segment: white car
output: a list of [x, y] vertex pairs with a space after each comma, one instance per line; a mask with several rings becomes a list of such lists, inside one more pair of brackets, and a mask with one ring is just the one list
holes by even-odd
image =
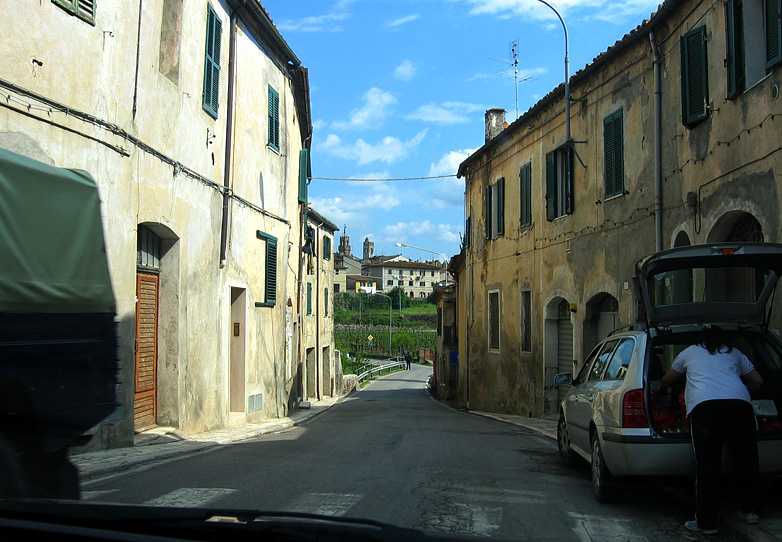
[[782, 342], [769, 328], [771, 298], [782, 271], [782, 244], [758, 243], [734, 243], [680, 247], [656, 253], [637, 262], [636, 274], [643, 298], [647, 323], [619, 328], [594, 348], [575, 377], [566, 372], [555, 377], [556, 384], [572, 386], [561, 405], [558, 427], [558, 445], [560, 458], [565, 465], [575, 465], [583, 458], [591, 463], [593, 487], [596, 499], [602, 503], [614, 495], [614, 477], [638, 475], [681, 475], [695, 473], [694, 457], [683, 401], [684, 378], [679, 380], [668, 395], [655, 397], [649, 392], [656, 386], [679, 352], [697, 341], [698, 334], [708, 325], [718, 325], [726, 331], [726, 339], [749, 357], [764, 380], [762, 388], [752, 396], [758, 423], [758, 445], [761, 472], [782, 472], [782, 423], [777, 415], [782, 408]]

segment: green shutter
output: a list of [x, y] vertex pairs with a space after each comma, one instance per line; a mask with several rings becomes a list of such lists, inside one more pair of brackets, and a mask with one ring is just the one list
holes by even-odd
[[531, 163], [528, 163], [520, 168], [520, 227], [526, 227], [532, 225], [531, 208]]
[[300, 151], [299, 178], [299, 191], [298, 199], [300, 203], [307, 203], [307, 185], [309, 161], [308, 150], [309, 149], [305, 148]]
[[496, 210], [497, 236], [505, 234], [504, 225], [505, 189], [505, 178], [500, 178], [497, 182], [494, 189], [496, 190], [495, 198], [497, 203]]
[[572, 147], [569, 143], [562, 152], [564, 152], [566, 160], [565, 167], [565, 179], [564, 179], [566, 191], [565, 214], [572, 214], [574, 211], [574, 200], [575, 196], [574, 191], [574, 152]]
[[256, 306], [262, 305], [273, 306], [276, 304], [277, 283], [277, 261], [278, 257], [277, 250], [277, 238], [267, 234], [257, 229], [256, 237], [266, 242], [266, 247], [265, 264], [264, 268], [265, 272], [264, 301], [262, 304], [256, 303]]
[[742, 46], [743, 40], [741, 6], [739, 0], [725, 0], [726, 40], [726, 54], [727, 98], [732, 99], [739, 95], [743, 89], [743, 55]]
[[279, 103], [279, 93], [269, 85], [268, 92], [268, 123], [269, 129], [268, 145], [278, 151], [280, 150], [279, 142], [280, 136]]
[[492, 197], [492, 189], [491, 185], [486, 187], [485, 194], [486, 198], [485, 209], [485, 227], [486, 239], [492, 239], [492, 229], [491, 225], [492, 221], [492, 207], [491, 203]]
[[312, 283], [307, 282], [307, 315], [312, 315]]
[[684, 35], [681, 39], [681, 52], [682, 62], [681, 66], [682, 92], [682, 111], [683, 125], [691, 127], [706, 119], [708, 115], [707, 103], [708, 99], [708, 74], [706, 32], [706, 27], [702, 26]]
[[553, 151], [546, 154], [546, 217], [548, 221], [554, 220], [557, 216], [557, 177], [555, 157], [555, 153]]
[[764, 0], [763, 4], [763, 13], [765, 37], [765, 68], [769, 70], [782, 60], [782, 0]]
[[470, 248], [471, 244], [471, 216], [468, 216], [466, 220], [465, 226], [465, 230], [463, 244], [464, 248]]
[[328, 304], [329, 299], [328, 294], [329, 296], [329, 292], [328, 287], [324, 288], [324, 317], [328, 317], [328, 310], [329, 302]]
[[324, 260], [330, 260], [332, 251], [331, 246], [331, 238], [324, 234], [323, 241], [323, 256], [322, 256]]
[[608, 198], [622, 194], [624, 192], [623, 157], [623, 113], [621, 109], [604, 119], [604, 159], [605, 177], [604, 181], [605, 197]]
[[220, 58], [222, 25], [221, 21], [212, 7], [208, 4], [207, 30], [205, 58], [205, 65], [202, 107], [213, 117], [217, 119], [219, 103], [219, 92]]

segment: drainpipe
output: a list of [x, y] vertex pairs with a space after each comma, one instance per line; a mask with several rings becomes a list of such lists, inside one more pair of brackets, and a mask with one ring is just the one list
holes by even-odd
[[224, 166], [223, 201], [220, 246], [220, 268], [225, 268], [226, 260], [230, 195], [231, 164], [232, 156], [232, 134], [234, 106], [234, 78], [236, 58], [236, 39], [237, 17], [235, 8], [230, 15], [230, 35], [228, 77], [228, 99], [226, 117], [225, 161]]
[[654, 201], [655, 227], [656, 251], [660, 251], [663, 249], [662, 208], [662, 174], [661, 121], [661, 78], [660, 67], [661, 61], [658, 49], [655, 40], [654, 32], [650, 32], [649, 36], [653, 54], [654, 74], [654, 145], [655, 167], [655, 197]]
[[137, 114], [138, 88], [139, 76], [140, 54], [140, 48], [141, 30], [142, 20], [143, 0], [139, 0], [138, 12], [139, 12], [138, 22], [137, 39], [136, 64], [135, 65], [134, 90], [132, 109], [132, 117], [135, 122], [136, 112]]

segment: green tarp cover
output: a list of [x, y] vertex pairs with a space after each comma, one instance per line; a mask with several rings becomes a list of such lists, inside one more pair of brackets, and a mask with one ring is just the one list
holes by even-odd
[[0, 312], [67, 313], [115, 313], [115, 303], [108, 267], [101, 221], [99, 193], [95, 182], [87, 172], [53, 167], [0, 148]]

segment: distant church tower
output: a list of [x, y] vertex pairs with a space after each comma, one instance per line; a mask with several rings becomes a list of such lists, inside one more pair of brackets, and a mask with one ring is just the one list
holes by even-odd
[[344, 256], [351, 256], [351, 251], [350, 240], [346, 233], [346, 226], [345, 224], [343, 231], [340, 241], [338, 252]]
[[363, 248], [363, 259], [368, 260], [374, 257], [374, 242], [369, 241], [368, 237], [364, 239]]

